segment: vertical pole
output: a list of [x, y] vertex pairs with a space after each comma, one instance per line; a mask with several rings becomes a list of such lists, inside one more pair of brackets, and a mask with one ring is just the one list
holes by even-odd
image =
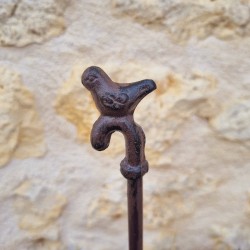
[[143, 248], [143, 205], [142, 207], [143, 200], [143, 196], [142, 192], [143, 186], [143, 180], [141, 176], [140, 178], [133, 180], [128, 180], [127, 182], [127, 186], [128, 208], [128, 216], [129, 246], [129, 250], [142, 250]]

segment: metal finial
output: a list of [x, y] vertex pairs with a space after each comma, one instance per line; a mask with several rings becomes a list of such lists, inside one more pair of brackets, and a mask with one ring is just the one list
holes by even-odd
[[91, 142], [93, 147], [99, 151], [104, 150], [109, 146], [111, 135], [116, 131], [122, 132], [125, 138], [126, 144], [126, 154], [120, 165], [120, 170], [124, 177], [128, 179], [128, 195], [129, 229], [129, 242], [130, 250], [142, 250], [142, 177], [148, 170], [148, 163], [145, 157], [145, 136], [141, 127], [135, 123], [133, 116], [134, 111], [139, 102], [149, 93], [156, 89], [156, 85], [154, 81], [148, 79], [128, 84], [119, 84], [111, 80], [107, 74], [100, 68], [95, 66], [91, 66], [84, 71], [82, 75], [82, 84], [91, 92], [97, 108], [100, 112], [100, 116], [94, 124], [91, 133]]

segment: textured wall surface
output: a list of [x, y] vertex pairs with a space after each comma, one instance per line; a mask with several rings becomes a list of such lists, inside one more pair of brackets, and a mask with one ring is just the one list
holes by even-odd
[[127, 240], [126, 181], [119, 172], [119, 165], [124, 156], [124, 140], [121, 134], [113, 134], [109, 149], [100, 153], [91, 148], [89, 138], [91, 127], [98, 115], [89, 93], [81, 86], [80, 77], [84, 69], [91, 65], [101, 66], [115, 81], [128, 82], [148, 78], [154, 79], [159, 88], [140, 103], [135, 114], [135, 119], [143, 128], [147, 137], [146, 152], [151, 171], [144, 177], [144, 250], [250, 250], [250, 36], [250, 2], [246, 0], [104, 0], [100, 1], [82, 0], [0, 0], [0, 205], [0, 250], [128, 250]]

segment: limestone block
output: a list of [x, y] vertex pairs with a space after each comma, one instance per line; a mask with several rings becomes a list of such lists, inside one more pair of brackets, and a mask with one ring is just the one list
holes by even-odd
[[[242, 220], [231, 218], [236, 214], [230, 214], [231, 217], [224, 216], [227, 222], [224, 226], [221, 217], [222, 211], [215, 205], [219, 202], [225, 205], [225, 201], [221, 195], [217, 195], [222, 186], [221, 176], [216, 176], [216, 174], [209, 174], [204, 171], [200, 171], [190, 168], [186, 168], [177, 169], [168, 167], [168, 171], [152, 172], [144, 177], [145, 182], [144, 189], [144, 222], [145, 236], [145, 249], [151, 250], [156, 249], [185, 249], [185, 242], [189, 242], [186, 249], [192, 249], [193, 246], [199, 246], [203, 244], [202, 241], [196, 245], [194, 236], [196, 231], [192, 231], [195, 227], [199, 228], [198, 231], [202, 231], [201, 238], [205, 236], [207, 239], [208, 249], [228, 249], [237, 249], [238, 246], [248, 249], [248, 240], [247, 236], [249, 232], [245, 223], [248, 219], [243, 216]], [[100, 193], [93, 200], [88, 207], [87, 216], [87, 221], [88, 231], [95, 229], [106, 231], [110, 230], [117, 225], [121, 225], [122, 221], [127, 219], [125, 186], [120, 178], [116, 180], [108, 179], [103, 186]], [[215, 209], [219, 216], [215, 220], [218, 224], [214, 224], [213, 214], [210, 209]], [[201, 215], [196, 215], [203, 212], [208, 213], [208, 222], [204, 221]], [[249, 207], [242, 208], [241, 213], [249, 217]], [[233, 219], [239, 223], [233, 227], [230, 224]]]
[[148, 157], [152, 165], [155, 166], [167, 165], [171, 163], [171, 159], [165, 154], [168, 148], [176, 142], [180, 140], [181, 136], [181, 129], [188, 119], [196, 115], [201, 117], [212, 116], [217, 112], [216, 102], [211, 102], [211, 96], [216, 90], [216, 80], [210, 75], [206, 75], [198, 73], [193, 73], [189, 76], [183, 76], [173, 72], [166, 72], [164, 77], [158, 82], [159, 90], [140, 106], [135, 116], [139, 124], [143, 124], [147, 137], [147, 144], [146, 149]]
[[[192, 218], [192, 217], [199, 207], [200, 202], [204, 202], [205, 199], [213, 199], [214, 192], [216, 191], [219, 186], [221, 181], [220, 177], [213, 176], [212, 178], [207, 174], [201, 172], [191, 168], [189, 169], [176, 170], [174, 169], [168, 169], [168, 174], [163, 172], [159, 174], [153, 173], [153, 177], [149, 174], [145, 176], [146, 182], [146, 188], [144, 188], [144, 223], [145, 229], [151, 232], [157, 231], [159, 234], [170, 235], [174, 230], [178, 231], [176, 225], [188, 218]], [[88, 207], [86, 224], [90, 228], [96, 227], [105, 228], [107, 223], [111, 226], [118, 223], [121, 218], [125, 219], [127, 215], [126, 198], [126, 187], [120, 178], [116, 180], [107, 179], [103, 185], [100, 193], [93, 199]]]
[[82, 86], [80, 78], [84, 68], [76, 67], [72, 72], [69, 80], [64, 83], [62, 87], [59, 91], [55, 103], [55, 108], [58, 114], [64, 116], [67, 120], [75, 125], [77, 129], [77, 136], [80, 141], [89, 141], [90, 136], [90, 132], [93, 124], [98, 117], [98, 112], [93, 101], [90, 93]]
[[[188, 76], [183, 76], [169, 70], [160, 65], [142, 65], [132, 62], [125, 65], [117, 67], [117, 65], [102, 65], [103, 69], [117, 82], [130, 82], [145, 78], [151, 78], [155, 80], [158, 86], [157, 92], [151, 94], [140, 103], [135, 113], [135, 120], [142, 126], [145, 131], [147, 140], [146, 145], [147, 156], [152, 165], [157, 166], [171, 163], [171, 160], [167, 155], [163, 154], [169, 146], [180, 138], [179, 131], [180, 127], [185, 123], [185, 120], [194, 115], [198, 115], [202, 117], [208, 117], [212, 116], [217, 112], [216, 103], [210, 100], [211, 95], [216, 89], [216, 80], [210, 75], [206, 75], [196, 72]], [[98, 115], [91, 96], [81, 84], [80, 79], [81, 74], [85, 68], [76, 67], [73, 72], [70, 78], [62, 87], [59, 91], [55, 105], [57, 112], [75, 125], [77, 129], [78, 139], [88, 143], [92, 126]], [[117, 155], [124, 152], [124, 140], [114, 133], [109, 147], [105, 152], [112, 155]]]
[[50, 38], [58, 35], [63, 32], [65, 28], [65, 24], [63, 14], [67, 4], [67, 0], [44, 0], [40, 1], [20, 0], [10, 0], [12, 1], [0, 0], [0, 46], [12, 46], [21, 47], [33, 43], [40, 43]]
[[117, 223], [117, 219], [118, 220], [126, 215], [127, 211], [125, 199], [126, 195], [126, 187], [122, 181], [120, 179], [116, 180], [113, 180], [107, 183], [104, 183], [101, 192], [95, 200], [94, 198], [89, 207], [87, 213], [87, 219], [86, 224], [88, 228], [99, 226], [97, 227], [105, 227], [105, 225], [113, 223]]
[[250, 145], [250, 104], [249, 100], [238, 100], [234, 102], [230, 102], [230, 104], [225, 105], [224, 109], [215, 118], [211, 120], [211, 124], [214, 129], [218, 132], [219, 136], [232, 141], [236, 141], [244, 143], [246, 143]]
[[44, 136], [43, 131], [43, 126], [39, 117], [36, 111], [34, 98], [32, 94], [22, 83], [20, 75], [6, 68], [0, 68], [1, 79], [0, 82], [0, 155], [0, 166], [4, 165], [13, 157], [19, 158], [36, 157], [43, 155], [45, 152]]
[[250, 32], [250, 5], [249, 1], [231, 0], [210, 1], [208, 0], [201, 1], [189, 0], [188, 1], [180, 0], [175, 1], [169, 0], [165, 1], [155, 0], [151, 1], [143, 0], [134, 0], [130, 1], [124, 0], [111, 0], [115, 16], [125, 16], [130, 17], [151, 28], [154, 28], [158, 30], [164, 30], [176, 41], [181, 42], [186, 41], [192, 38], [203, 39], [213, 35], [219, 39], [233, 39], [239, 37], [249, 36]]
[[219, 249], [217, 250], [223, 249], [227, 249], [231, 250], [238, 249], [247, 249], [250, 247], [249, 234], [250, 233], [249, 229], [250, 228], [245, 225], [241, 225], [241, 226], [237, 225], [233, 225], [233, 226], [228, 225], [220, 226], [216, 225], [212, 227], [211, 232], [211, 238], [213, 239], [214, 243], [214, 249]]
[[19, 228], [26, 233], [26, 236], [30, 243], [33, 244], [33, 249], [46, 249], [57, 250], [61, 249], [59, 240], [60, 234], [60, 228], [58, 224], [58, 220], [60, 217], [67, 202], [65, 197], [61, 194], [56, 191], [55, 188], [51, 187], [45, 182], [39, 180], [33, 179], [23, 181], [15, 190], [13, 194], [14, 201], [13, 202], [14, 208], [19, 221]]

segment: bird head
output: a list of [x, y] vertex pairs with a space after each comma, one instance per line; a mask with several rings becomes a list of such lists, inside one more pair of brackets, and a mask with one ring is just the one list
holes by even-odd
[[90, 91], [94, 90], [104, 82], [106, 82], [102, 80], [106, 79], [110, 79], [109, 78], [105, 72], [100, 68], [95, 66], [92, 66], [88, 68], [83, 72], [81, 79], [83, 85]]

